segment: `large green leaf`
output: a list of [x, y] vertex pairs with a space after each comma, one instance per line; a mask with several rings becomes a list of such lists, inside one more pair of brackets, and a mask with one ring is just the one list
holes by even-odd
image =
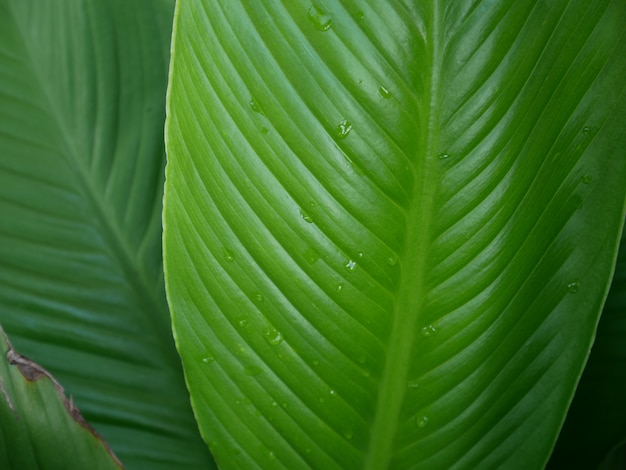
[[[566, 468], [597, 468], [612, 448], [626, 442], [626, 230], [622, 236], [615, 274], [603, 311], [596, 338], [590, 356], [550, 461], [549, 467], [556, 470]], [[625, 448], [614, 456], [622, 456], [622, 462], [626, 455]]]
[[168, 159], [165, 205], [165, 273], [175, 334], [200, 427], [219, 464], [227, 468], [539, 468], [546, 462], [589, 350], [610, 279], [625, 206], [625, 147], [626, 4], [621, 0], [575, 1], [268, 1], [179, 1], [175, 21], [166, 131]]
[[71, 399], [65, 397], [63, 389], [50, 374], [38, 365], [14, 351], [0, 327], [0, 346], [3, 356], [0, 361], [0, 468], [26, 470], [43, 468], [51, 470], [56, 469], [62, 470], [91, 468], [96, 469], [120, 469], [121, 465], [108, 447], [83, 418]]
[[57, 377], [88, 419], [109, 442], [127, 468], [205, 468], [211, 460], [197, 430], [171, 334], [161, 266], [161, 208], [164, 158], [163, 125], [169, 44], [174, 3], [170, 0], [114, 1], [61, 0], [47, 3], [34, 0], [0, 0], [0, 320], [20, 352], [37, 361]]

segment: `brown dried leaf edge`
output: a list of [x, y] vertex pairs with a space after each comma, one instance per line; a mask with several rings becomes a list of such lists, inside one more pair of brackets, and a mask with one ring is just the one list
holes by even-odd
[[65, 408], [72, 418], [76, 422], [94, 436], [102, 444], [113, 460], [118, 465], [120, 469], [124, 468], [122, 464], [107, 443], [82, 416], [78, 407], [74, 404], [71, 396], [68, 400], [61, 385], [49, 372], [39, 365], [31, 360], [15, 351], [5, 332], [0, 327], [0, 331], [4, 337], [9, 349], [5, 355], [9, 364], [17, 367], [23, 377], [30, 382], [34, 382], [41, 379], [47, 379], [52, 382]]

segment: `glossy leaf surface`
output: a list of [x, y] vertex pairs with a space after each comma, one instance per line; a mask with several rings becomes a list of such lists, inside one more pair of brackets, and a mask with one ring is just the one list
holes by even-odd
[[121, 465], [105, 443], [93, 431], [82, 417], [72, 401], [68, 400], [63, 393], [63, 389], [49, 373], [12, 349], [0, 327], [0, 346], [3, 356], [0, 361], [0, 466], [4, 469], [75, 469], [92, 468], [97, 470], [104, 469], [121, 469]]
[[168, 159], [164, 220], [166, 281], [177, 343], [203, 435], [223, 468], [540, 468], [547, 460], [589, 350], [612, 271], [624, 211], [626, 170], [625, 145], [626, 4], [621, 1], [433, 1], [251, 2], [231, 1], [179, 2], [176, 16], [166, 132]]
[[167, 71], [173, 1], [61, 1], [0, 0], [0, 320], [18, 350], [53, 373], [95, 428], [106, 438], [127, 468], [205, 468], [211, 461], [194, 421], [178, 357], [173, 346], [163, 282], [161, 250], [161, 210], [164, 158], [163, 130]]
[[[597, 468], [613, 448], [626, 443], [626, 231], [622, 235], [616, 269], [607, 300], [604, 307], [597, 334], [591, 354], [582, 376], [562, 430], [549, 463], [548, 469], [573, 468]], [[615, 452], [615, 458], [621, 457], [621, 462], [625, 461], [626, 452], [622, 448], [621, 452]]]

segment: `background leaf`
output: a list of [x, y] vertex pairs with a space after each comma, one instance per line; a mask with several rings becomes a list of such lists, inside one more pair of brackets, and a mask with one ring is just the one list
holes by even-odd
[[20, 351], [53, 373], [75, 400], [88, 421], [105, 437], [127, 468], [207, 468], [211, 461], [193, 418], [178, 359], [172, 341], [161, 267], [161, 209], [164, 157], [163, 131], [164, 105], [173, 1], [98, 1], [67, 0], [51, 2], [0, 0], [0, 321]]
[[219, 463], [226, 468], [541, 468], [547, 460], [587, 356], [608, 288], [624, 212], [626, 184], [625, 134], [626, 4], [622, 1], [319, 1], [250, 2], [227, 0], [177, 3], [166, 134], [169, 159], [165, 203], [165, 248], [166, 280], [176, 337], [201, 430]]
[[[592, 350], [552, 456], [548, 468], [556, 469], [567, 468], [597, 468], [611, 450], [622, 442], [626, 442], [626, 232], [623, 232], [615, 275], [605, 304]], [[624, 450], [615, 454], [615, 458], [621, 457], [623, 462]]]
[[4, 356], [0, 363], [0, 468], [9, 469], [68, 469], [72, 468], [117, 469], [121, 467], [104, 442], [93, 431], [80, 415], [79, 410], [64, 396], [62, 387], [42, 368], [13, 350], [8, 343], [4, 333], [0, 327], [0, 348]]

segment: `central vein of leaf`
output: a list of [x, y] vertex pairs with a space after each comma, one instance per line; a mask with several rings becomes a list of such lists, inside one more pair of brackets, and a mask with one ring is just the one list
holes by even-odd
[[402, 405], [408, 385], [408, 376], [414, 344], [420, 337], [419, 331], [422, 326], [425, 293], [426, 259], [430, 244], [430, 231], [438, 173], [436, 156], [438, 142], [437, 111], [438, 107], [442, 45], [440, 26], [440, 2], [433, 2], [430, 20], [430, 33], [427, 39], [431, 62], [424, 61], [429, 68], [429, 81], [428, 94], [422, 98], [428, 103], [428, 114], [421, 121], [421, 144], [416, 153], [414, 187], [410, 209], [407, 214], [408, 220], [404, 251], [401, 258], [402, 273], [393, 313], [393, 325], [387, 349], [386, 365], [380, 387], [375, 417], [372, 428], [369, 452], [366, 458], [365, 468], [371, 470], [388, 469], [394, 454], [394, 441], [401, 423], [413, 417], [401, 417]]

